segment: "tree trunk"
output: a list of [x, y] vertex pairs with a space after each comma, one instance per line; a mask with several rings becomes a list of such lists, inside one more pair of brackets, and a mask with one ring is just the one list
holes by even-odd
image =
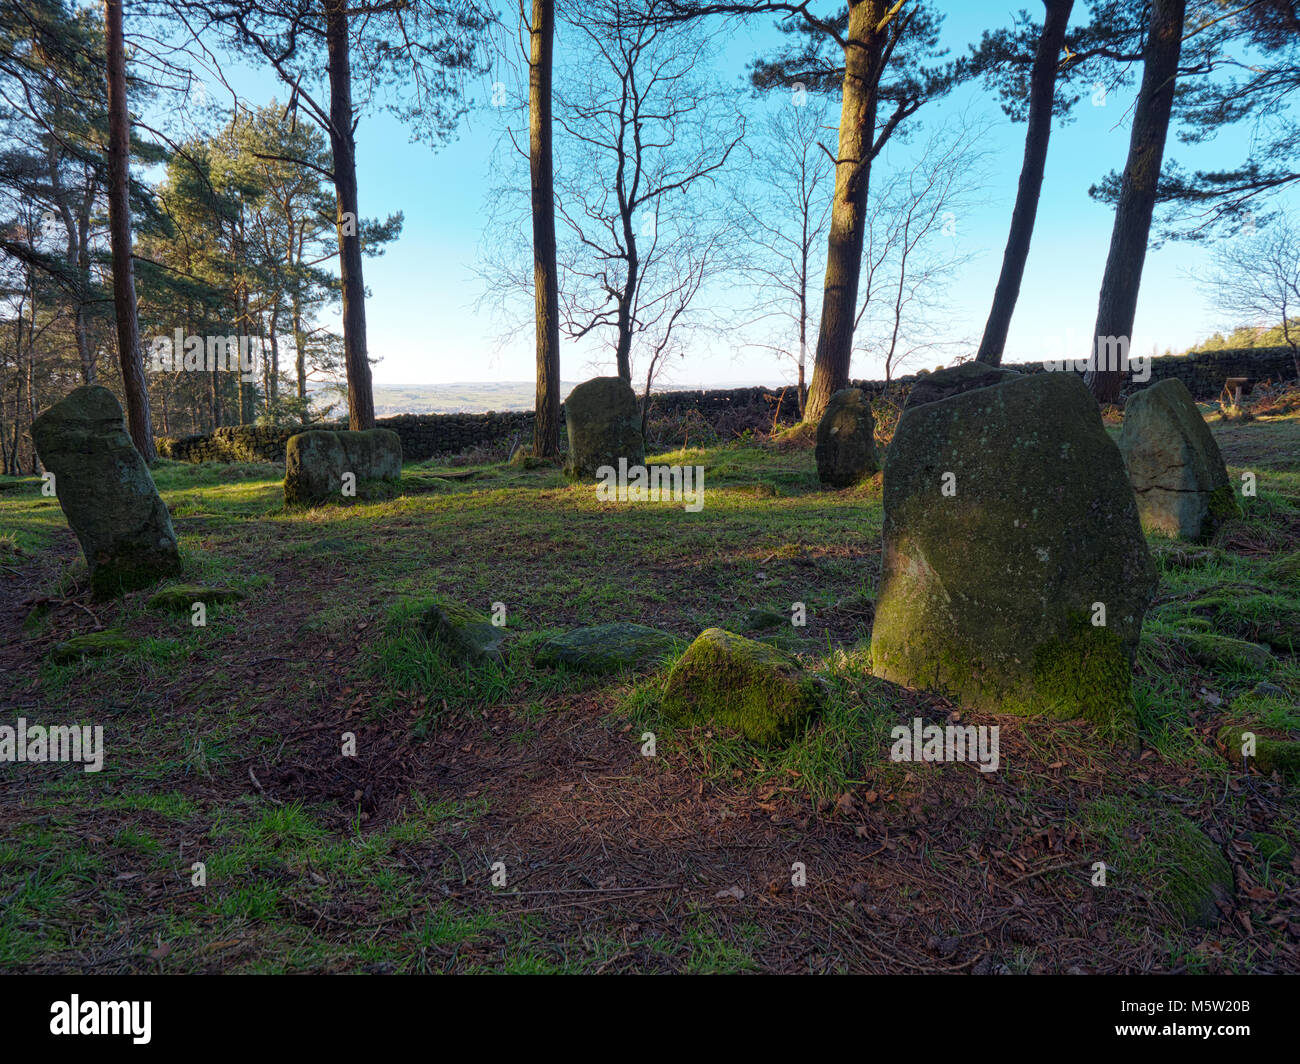
[[32, 459], [31, 472], [35, 476], [41, 472], [39, 456], [36, 449], [33, 428], [37, 413], [36, 409], [34, 372], [35, 356], [35, 343], [37, 320], [37, 308], [34, 271], [29, 271], [29, 283], [32, 292], [31, 319], [29, 326], [26, 371], [26, 406], [28, 430], [26, 434], [29, 441]]
[[222, 410], [220, 380], [219, 371], [215, 368], [210, 371], [210, 404], [212, 421], [214, 430], [221, 426]]
[[157, 458], [153, 439], [148, 397], [141, 355], [133, 270], [129, 192], [129, 142], [130, 120], [127, 104], [122, 0], [105, 0], [105, 21], [107, 48], [107, 98], [109, 115], [108, 190], [114, 304], [128, 426], [134, 445], [147, 463]]
[[552, 144], [552, 83], [555, 0], [533, 0], [529, 85], [531, 199], [533, 230], [536, 337], [536, 382], [534, 455], [551, 458], [559, 454], [560, 372], [558, 321], [558, 298]]
[[91, 297], [91, 268], [89, 243], [90, 225], [90, 214], [94, 197], [90, 184], [89, 168], [83, 168], [86, 176], [87, 192], [83, 197], [78, 218], [78, 303], [76, 311], [76, 337], [84, 384], [91, 385], [96, 382], [96, 351], [90, 335], [89, 308]]
[[280, 361], [277, 335], [280, 312], [280, 294], [278, 291], [275, 295], [275, 308], [271, 315], [269, 333], [270, 360], [268, 369], [269, 377], [265, 402], [268, 413], [273, 415], [275, 406], [278, 402], [279, 386], [279, 367]]
[[1008, 239], [991, 309], [976, 360], [993, 365], [1000, 365], [1011, 321], [1017, 301], [1030, 248], [1042, 186], [1053, 117], [1053, 106], [1059, 57], [1074, 0], [1044, 0], [1046, 9], [1044, 27], [1038, 43], [1031, 73], [1029, 106], [1024, 156]]
[[1129, 152], [1123, 176], [1101, 291], [1091, 354], [1095, 361], [1084, 378], [1099, 404], [1117, 403], [1128, 366], [1110, 364], [1113, 345], [1102, 338], [1116, 338], [1126, 353], [1130, 340], [1172, 108], [1187, 0], [1153, 0], [1143, 62], [1143, 77], [1133, 117]]
[[367, 351], [364, 293], [358, 202], [348, 29], [347, 0], [325, 0], [326, 28], [330, 90], [330, 136], [338, 216], [336, 221], [339, 242], [345, 360], [348, 386], [349, 429], [367, 430], [375, 427], [371, 373]]
[[639, 279], [639, 260], [637, 256], [635, 235], [632, 230], [630, 213], [626, 213], [624, 219], [625, 238], [628, 251], [628, 272], [619, 301], [617, 323], [618, 333], [616, 351], [617, 375], [631, 383], [631, 366], [630, 357], [633, 327], [632, 308]]
[[803, 206], [801, 256], [799, 285], [799, 348], [797, 362], [797, 392], [799, 420], [804, 421], [807, 394], [806, 371], [809, 274], [809, 199], [806, 193], [803, 198]]
[[300, 400], [306, 400], [307, 394], [306, 338], [302, 328], [302, 316], [300, 299], [296, 291], [292, 298], [291, 309], [292, 328], [294, 337], [295, 349], [295, 371], [297, 387], [297, 395]]
[[866, 206], [878, 102], [878, 74], [886, 30], [883, 25], [888, 9], [887, 0], [850, 0], [842, 107], [822, 309], [812, 382], [805, 407], [805, 421], [818, 422], [831, 396], [848, 382], [866, 218]]

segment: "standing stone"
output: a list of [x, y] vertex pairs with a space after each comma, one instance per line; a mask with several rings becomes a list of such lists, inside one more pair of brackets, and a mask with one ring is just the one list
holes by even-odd
[[619, 376], [596, 378], [576, 386], [565, 401], [565, 414], [569, 443], [569, 461], [565, 471], [571, 479], [594, 480], [601, 466], [618, 467], [620, 458], [625, 458], [629, 466], [644, 465], [644, 444], [640, 428], [640, 413], [635, 395], [629, 383]]
[[1133, 394], [1125, 406], [1123, 427], [1119, 444], [1137, 500], [1142, 525], [1147, 531], [1196, 542], [1206, 542], [1226, 519], [1241, 513], [1219, 447], [1186, 386], [1177, 378], [1169, 378]]
[[884, 563], [871, 640], [873, 673], [902, 685], [939, 692], [967, 706], [990, 711], [1091, 719], [1105, 725], [1131, 726], [1130, 673], [1144, 614], [1156, 586], [1156, 576], [1118, 449], [1104, 431], [1097, 404], [1075, 374], [1044, 373], [1024, 376], [907, 409], [889, 448], [884, 476]]
[[825, 487], [848, 488], [879, 471], [879, 462], [874, 436], [874, 420], [869, 403], [859, 388], [845, 388], [833, 394], [818, 425], [815, 451], [819, 480]]
[[343, 474], [352, 473], [357, 498], [386, 497], [401, 481], [402, 451], [400, 439], [395, 432], [384, 428], [361, 431], [311, 431], [291, 436], [286, 443], [286, 475], [284, 484], [285, 504], [292, 506], [345, 501]]
[[180, 572], [181, 566], [177, 541], [168, 510], [160, 497], [147, 466], [126, 432], [121, 406], [109, 389], [86, 385], [75, 390], [34, 419], [33, 438], [42, 464], [54, 474], [57, 497], [87, 559], [94, 596], [102, 599], [145, 586]]

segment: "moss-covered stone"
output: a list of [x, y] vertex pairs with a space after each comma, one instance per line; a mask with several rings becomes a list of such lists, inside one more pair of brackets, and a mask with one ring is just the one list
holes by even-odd
[[103, 630], [72, 637], [57, 644], [50, 653], [50, 660], [56, 663], [63, 664], [85, 658], [127, 654], [135, 650], [139, 642], [115, 629]]
[[1107, 886], [1124, 888], [1159, 900], [1186, 925], [1211, 927], [1221, 918], [1218, 902], [1230, 900], [1234, 889], [1232, 870], [1219, 847], [1194, 823], [1181, 812], [1153, 805], [1141, 805], [1129, 798], [1106, 798], [1091, 803], [1083, 809], [1084, 828], [1097, 858], [1107, 865]]
[[793, 739], [816, 713], [821, 702], [817, 685], [796, 663], [773, 647], [718, 628], [709, 628], [694, 641], [669, 674], [662, 699], [662, 710], [665, 720], [678, 725], [707, 724], [736, 731], [759, 746], [776, 747]]
[[1180, 630], [1174, 638], [1195, 662], [1210, 669], [1231, 668], [1244, 668], [1267, 671], [1273, 668], [1275, 660], [1269, 648], [1258, 644], [1208, 631]]
[[619, 376], [594, 378], [575, 387], [565, 401], [565, 418], [569, 443], [569, 460], [564, 472], [573, 480], [592, 481], [602, 466], [618, 469], [620, 457], [630, 466], [644, 465], [644, 450], [639, 406], [630, 384]]
[[57, 498], [80, 544], [89, 569], [92, 592], [97, 599], [110, 598], [180, 573], [181, 565], [176, 535], [169, 515], [145, 463], [127, 434], [121, 407], [111, 392], [101, 386], [79, 387], [36, 418], [31, 429], [43, 465], [54, 474]]
[[[1247, 767], [1247, 762], [1266, 776], [1277, 772], [1289, 785], [1300, 781], [1300, 741], [1267, 735], [1258, 725], [1236, 723], [1226, 725], [1219, 730], [1218, 737], [1230, 762], [1240, 767]], [[1244, 758], [1247, 736], [1253, 736], [1255, 753], [1251, 759]]]
[[147, 602], [148, 608], [186, 613], [190, 612], [195, 603], [202, 602], [206, 606], [241, 600], [246, 597], [244, 593], [232, 588], [202, 585], [176, 585], [162, 589], [152, 595]]
[[493, 625], [487, 615], [460, 604], [443, 599], [433, 599], [420, 604], [414, 611], [415, 622], [431, 644], [453, 660], [463, 664], [478, 664], [503, 661], [507, 634], [504, 628]]
[[1241, 514], [1240, 505], [1229, 482], [1221, 451], [1185, 385], [1174, 377], [1141, 390], [1127, 401], [1119, 444], [1137, 500], [1142, 523], [1145, 530], [1196, 542], [1207, 542], [1224, 522]]
[[1183, 608], [1189, 615], [1210, 621], [1216, 630], [1230, 633], [1238, 637], [1264, 643], [1280, 651], [1291, 653], [1300, 647], [1300, 606], [1284, 595], [1244, 593], [1239, 589], [1228, 588], [1211, 592], [1187, 603]]
[[[402, 460], [401, 440], [395, 432], [383, 428], [364, 431], [331, 431], [315, 430], [290, 436], [285, 445], [286, 474], [284, 484], [285, 506], [312, 506], [333, 502], [345, 503], [353, 499], [365, 501], [392, 497], [400, 488]], [[350, 473], [355, 479], [355, 496], [343, 496], [344, 475]]]
[[765, 607], [752, 607], [743, 615], [739, 624], [739, 630], [748, 633], [774, 630], [790, 624], [790, 615]]
[[1260, 832], [1251, 832], [1250, 838], [1261, 858], [1266, 863], [1282, 863], [1289, 862], [1293, 854], [1293, 847], [1283, 838], [1275, 834]]
[[1124, 733], [1133, 724], [1129, 677], [1144, 615], [1157, 582], [1118, 449], [1105, 433], [1095, 401], [1075, 374], [1011, 375], [1000, 384], [966, 391], [906, 409], [887, 455], [884, 482], [884, 563], [870, 646], [874, 674], [904, 686], [940, 692], [966, 706], [990, 711], [1086, 718]]
[[836, 392], [831, 396], [818, 426], [815, 453], [819, 479], [822, 485], [838, 489], [849, 488], [879, 471], [879, 460], [874, 437], [874, 420], [869, 402], [860, 389], [847, 388]]
[[670, 633], [648, 626], [621, 622], [582, 628], [553, 637], [541, 645], [534, 661], [538, 666], [551, 667], [562, 664], [580, 671], [601, 674], [651, 667], [658, 664], [682, 647], [685, 642]]

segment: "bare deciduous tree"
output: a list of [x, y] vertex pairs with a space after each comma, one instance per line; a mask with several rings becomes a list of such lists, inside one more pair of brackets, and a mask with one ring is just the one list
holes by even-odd
[[566, 136], [566, 154], [556, 181], [560, 223], [568, 232], [560, 253], [562, 315], [565, 332], [576, 340], [593, 333], [612, 333], [617, 373], [631, 382], [633, 339], [644, 337], [652, 362], [661, 365], [673, 342], [673, 333], [687, 325], [692, 302], [722, 250], [729, 220], [708, 201], [716, 180], [744, 136], [745, 120], [730, 94], [710, 83], [702, 73], [714, 41], [696, 25], [652, 25], [640, 20], [636, 0], [608, 0], [603, 19], [580, 18], [572, 25], [579, 39], [559, 101], [558, 120]]
[[828, 108], [821, 99], [799, 91], [777, 105], [766, 120], [762, 147], [754, 153], [754, 171], [764, 179], [758, 188], [747, 186], [738, 189], [747, 244], [746, 269], [756, 280], [757, 323], [766, 327], [764, 342], [758, 345], [795, 364], [799, 414], [802, 419], [807, 395], [807, 362], [809, 330], [817, 327], [815, 299], [817, 279], [824, 266], [822, 255], [830, 215], [833, 163], [822, 142], [835, 131]]
[[1203, 282], [1215, 298], [1221, 311], [1231, 317], [1233, 324], [1247, 323], [1266, 328], [1279, 328], [1284, 342], [1291, 349], [1297, 376], [1300, 380], [1300, 228], [1290, 216], [1278, 216], [1266, 229], [1251, 235], [1238, 235], [1227, 240], [1217, 248], [1212, 274]]
[[987, 127], [963, 115], [935, 130], [905, 169], [887, 172], [870, 212], [862, 268], [862, 291], [855, 327], [856, 346], [864, 355], [882, 360], [886, 382], [908, 360], [924, 352], [933, 352], [967, 342], [936, 322], [939, 311], [948, 308], [947, 294], [953, 274], [974, 256], [960, 241], [958, 233], [960, 220], [983, 187], [988, 151], [980, 146], [986, 139]]
[[[562, 48], [558, 49], [553, 89], [555, 133], [554, 160], [559, 330], [573, 342], [600, 345], [625, 381], [644, 380], [643, 419], [650, 386], [672, 358], [684, 352], [686, 339], [710, 326], [710, 314], [696, 297], [733, 265], [739, 235], [731, 203], [718, 184], [742, 141], [746, 124], [737, 93], [711, 82], [706, 68], [716, 41], [697, 24], [654, 24], [642, 18], [647, 0], [608, 0], [561, 19]], [[535, 307], [535, 275], [532, 249], [524, 239], [530, 202], [521, 196], [522, 170], [506, 159], [494, 168], [500, 177], [488, 197], [494, 216], [481, 270], [487, 285], [484, 299], [510, 320], [504, 339], [518, 334], [524, 294]], [[521, 92], [506, 132], [515, 161], [530, 157], [520, 133], [526, 111]]]

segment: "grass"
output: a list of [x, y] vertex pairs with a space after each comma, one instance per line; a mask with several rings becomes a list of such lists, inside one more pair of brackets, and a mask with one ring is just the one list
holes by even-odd
[[[1235, 482], [1255, 474], [1243, 515], [1205, 547], [1150, 540], [1161, 577], [1133, 680], [1142, 750], [1113, 748], [1082, 724], [964, 715], [1003, 728], [1002, 771], [890, 762], [889, 729], [917, 717], [945, 723], [955, 707], [872, 677], [865, 646], [881, 563], [881, 486], [821, 492], [808, 439], [687, 447], [650, 461], [705, 466], [707, 505], [604, 503], [551, 468], [423, 462], [405, 467], [402, 497], [294, 512], [283, 509], [279, 467], [159, 464], [153, 473], [181, 537], [185, 583], [236, 587], [246, 599], [208, 606], [206, 626], [145, 605], [152, 589], [106, 604], [84, 597], [85, 572], [60, 510], [33, 478], [0, 481], [0, 561], [10, 583], [4, 697], [33, 720], [103, 724], [108, 754], [101, 774], [65, 765], [23, 767], [0, 797], [0, 971], [430, 972], [831, 971], [1295, 970], [1297, 811], [1293, 792], [1229, 765], [1213, 739], [1221, 722], [1246, 716], [1272, 733], [1300, 737], [1300, 668], [1292, 635], [1300, 594], [1275, 561], [1300, 547], [1300, 416], [1214, 422]], [[665, 671], [599, 676], [533, 667], [535, 648], [550, 635], [577, 626], [631, 619], [691, 639], [707, 626], [737, 628], [756, 607], [788, 617], [803, 603], [808, 623], [756, 634], [797, 658], [824, 686], [821, 717], [784, 750], [762, 751], [732, 735], [666, 727], [656, 712]], [[1240, 918], [1214, 934], [1175, 924], [1141, 886], [1097, 894], [1088, 884], [1098, 847], [1119, 847], [1129, 825], [1173, 809], [1198, 826], [1234, 863]], [[509, 641], [501, 664], [451, 665], [411, 622], [416, 601], [444, 595], [484, 612], [504, 603]], [[54, 665], [48, 652], [71, 635], [112, 629], [133, 641], [125, 654]], [[789, 886], [794, 861], [806, 865], [807, 887]], [[506, 889], [489, 885], [495, 862], [509, 870]], [[1005, 907], [1013, 894], [1026, 902], [1016, 924]], [[1201, 645], [1206, 634], [1254, 644]]]

